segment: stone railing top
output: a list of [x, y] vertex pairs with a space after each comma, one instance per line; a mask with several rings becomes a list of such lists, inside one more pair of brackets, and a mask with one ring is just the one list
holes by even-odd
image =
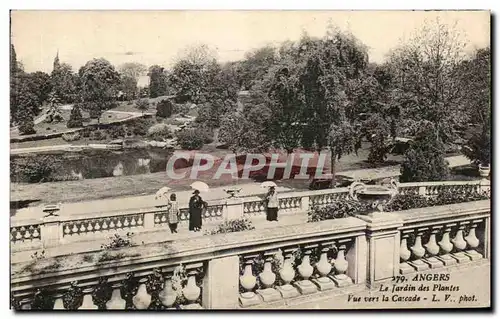
[[[363, 220], [352, 217], [347, 218], [295, 225], [291, 225], [241, 232], [203, 236], [167, 242], [127, 247], [116, 250], [96, 253], [85, 253], [44, 259], [36, 262], [24, 262], [11, 265], [11, 271], [13, 290], [21, 290], [50, 285], [69, 283], [75, 280], [89, 280], [96, 279], [101, 276], [121, 276], [133, 270], [135, 272], [150, 271], [154, 268], [167, 267], [181, 263], [193, 263], [215, 258], [264, 251], [273, 251], [285, 246], [291, 246], [352, 237], [363, 234], [366, 224]], [[116, 260], [99, 263], [95, 261], [100, 253], [114, 254], [121, 257]], [[55, 263], [60, 265], [54, 269], [49, 266]]]
[[417, 187], [438, 186], [451, 186], [458, 185], [456, 186], [465, 185], [489, 185], [491, 181], [484, 179], [486, 180], [482, 180], [460, 181], [445, 181], [423, 182], [416, 182], [400, 183], [399, 182], [398, 187], [402, 188], [409, 187]]
[[476, 201], [461, 203], [439, 206], [420, 208], [394, 212], [390, 213], [398, 217], [403, 220], [405, 227], [412, 227], [424, 224], [432, 225], [441, 220], [455, 220], [457, 221], [462, 218], [466, 218], [468, 216], [476, 216], [482, 214], [489, 214], [491, 210], [491, 204], [490, 200], [479, 200], [481, 201]]

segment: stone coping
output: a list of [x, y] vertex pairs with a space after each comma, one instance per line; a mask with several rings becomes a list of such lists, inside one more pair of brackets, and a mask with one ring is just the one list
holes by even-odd
[[[242, 232], [202, 236], [189, 239], [184, 239], [123, 248], [105, 252], [84, 253], [43, 259], [36, 262], [23, 262], [11, 265], [11, 278], [14, 290], [24, 289], [84, 279], [95, 279], [100, 276], [107, 276], [122, 275], [131, 271], [138, 272], [145, 271], [150, 273], [153, 268], [173, 266], [182, 263], [194, 263], [216, 258], [277, 249], [282, 247], [337, 239], [348, 238], [363, 234], [367, 223], [355, 217], [346, 218], [294, 225], [288, 225]], [[96, 262], [98, 255], [104, 253], [118, 255], [123, 258], [100, 263]], [[59, 264], [56, 269], [51, 269], [50, 265]]]
[[394, 212], [390, 213], [402, 219], [405, 226], [409, 227], [414, 224], [425, 222], [433, 222], [430, 224], [434, 224], [440, 220], [458, 219], [460, 217], [475, 216], [483, 214], [490, 214], [491, 210], [491, 200], [482, 200], [478, 201], [475, 201], [453, 204], [420, 208]]

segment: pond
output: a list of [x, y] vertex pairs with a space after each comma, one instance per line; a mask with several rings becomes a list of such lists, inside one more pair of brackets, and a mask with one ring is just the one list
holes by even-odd
[[167, 161], [173, 154], [172, 150], [156, 148], [150, 148], [146, 149], [101, 150], [85, 150], [77, 152], [54, 152], [41, 154], [11, 155], [11, 182], [39, 182], [87, 179], [154, 173], [166, 170]]

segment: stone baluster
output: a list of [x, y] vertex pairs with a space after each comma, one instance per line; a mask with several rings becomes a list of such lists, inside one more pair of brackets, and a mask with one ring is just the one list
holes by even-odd
[[348, 262], [345, 257], [347, 249], [347, 244], [351, 241], [348, 239], [338, 241], [338, 248], [337, 257], [334, 261], [334, 265], [335, 275], [331, 277], [337, 286], [338, 287], [344, 287], [352, 284], [353, 282], [350, 277], [346, 275], [348, 268]]
[[113, 290], [112, 293], [110, 300], [106, 302], [106, 309], [109, 310], [124, 310], [126, 307], [126, 301], [122, 298], [121, 291], [121, 284], [119, 283], [115, 283], [111, 285]]
[[53, 310], [65, 310], [64, 304], [63, 301], [63, 293], [58, 293], [54, 295], [54, 297], [55, 301], [53, 306]]
[[435, 257], [440, 260], [444, 263], [445, 266], [453, 265], [457, 263], [457, 260], [452, 257], [449, 253], [453, 250], [453, 245], [450, 240], [450, 234], [452, 227], [456, 225], [457, 224], [451, 223], [450, 224], [446, 224], [444, 227], [444, 232], [442, 238], [438, 243], [441, 249], [442, 253], [439, 257]]
[[243, 273], [240, 277], [240, 283], [241, 287], [246, 291], [241, 293], [239, 298], [240, 304], [244, 307], [259, 304], [261, 300], [253, 291], [256, 285], [257, 279], [253, 274], [253, 271], [252, 267], [253, 263], [253, 259], [257, 257], [253, 255], [244, 257], [244, 264], [245, 264]]
[[143, 278], [139, 279], [139, 286], [137, 292], [132, 299], [134, 305], [136, 309], [143, 310], [148, 309], [148, 308], [151, 303], [151, 295], [147, 293], [146, 282], [148, 281], [147, 276]]
[[277, 289], [280, 293], [283, 298], [290, 298], [298, 296], [299, 294], [298, 290], [290, 284], [295, 277], [295, 271], [292, 263], [294, 248], [290, 249], [283, 249], [283, 264], [279, 272], [280, 277], [283, 283], [281, 286], [277, 287]]
[[173, 288], [172, 283], [172, 275], [168, 275], [165, 277], [165, 281], [163, 287], [163, 288], [159, 294], [159, 299], [164, 306], [168, 308], [172, 308], [177, 298], [177, 294]]
[[408, 262], [411, 256], [411, 252], [408, 248], [408, 242], [409, 232], [412, 232], [407, 230], [401, 233], [400, 257], [400, 263], [399, 270], [400, 274], [406, 274], [410, 273], [415, 272], [414, 268], [408, 264]]
[[264, 255], [264, 261], [265, 259], [263, 270], [259, 275], [259, 278], [262, 288], [257, 290], [257, 294], [266, 302], [275, 301], [281, 299], [280, 293], [276, 290], [272, 288], [276, 281], [276, 274], [273, 273], [272, 268], [273, 259], [276, 252], [266, 252]]
[[429, 229], [426, 228], [420, 228], [416, 230], [415, 244], [409, 249], [411, 250], [414, 257], [414, 260], [413, 260], [408, 263], [418, 271], [429, 269], [429, 265], [422, 260], [426, 252], [423, 246], [422, 245], [422, 237], [425, 231]]
[[470, 225], [469, 234], [465, 237], [465, 241], [466, 241], [469, 248], [465, 253], [472, 261], [478, 260], [483, 258], [483, 255], [482, 255], [475, 249], [479, 246], [480, 242], [478, 238], [476, 237], [476, 233], [475, 229], [477, 228], [478, 224], [482, 222], [482, 220], [474, 220], [469, 223], [471, 224]]
[[463, 251], [467, 247], [467, 243], [464, 238], [463, 233], [466, 226], [467, 222], [460, 222], [458, 228], [457, 232], [455, 236], [451, 241], [454, 245], [456, 250], [456, 252], [452, 254], [452, 257], [456, 259], [458, 263], [465, 263], [471, 261], [471, 260]]
[[97, 305], [95, 305], [93, 301], [92, 294], [94, 290], [94, 288], [90, 287], [85, 287], [82, 292], [84, 293], [82, 305], [77, 309], [80, 310], [96, 310], [98, 309]]
[[431, 268], [439, 268], [443, 267], [443, 263], [435, 257], [439, 254], [440, 248], [437, 243], [436, 240], [436, 236], [439, 231], [441, 228], [441, 226], [433, 226], [435, 227], [431, 227], [431, 233], [428, 241], [425, 245], [426, 250], [429, 256], [428, 258], [424, 259], [424, 263], [425, 261], [430, 267]]
[[314, 269], [310, 262], [310, 256], [312, 252], [312, 249], [316, 248], [317, 245], [309, 245], [304, 247], [303, 253], [303, 257], [301, 263], [297, 268], [299, 274], [302, 278], [302, 280], [295, 282], [294, 285], [299, 291], [302, 294], [308, 294], [316, 292], [319, 289], [308, 279], [313, 275]]
[[202, 307], [196, 303], [197, 300], [200, 296], [201, 292], [201, 288], [197, 286], [196, 282], [196, 278], [198, 271], [194, 269], [187, 272], [188, 279], [186, 285], [182, 291], [183, 295], [189, 304], [181, 307], [184, 309], [199, 309]]
[[317, 273], [321, 276], [318, 278], [312, 280], [318, 287], [320, 291], [328, 290], [335, 288], [335, 284], [333, 282], [328, 276], [333, 268], [331, 263], [328, 260], [327, 253], [331, 250], [335, 243], [333, 242], [326, 242], [321, 244], [321, 249], [319, 261], [318, 261], [315, 266]]

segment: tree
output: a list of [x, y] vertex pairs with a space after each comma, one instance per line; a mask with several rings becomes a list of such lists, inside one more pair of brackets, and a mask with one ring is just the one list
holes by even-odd
[[127, 100], [135, 99], [138, 93], [137, 80], [133, 77], [129, 75], [126, 75], [122, 74], [120, 78], [120, 84], [119, 89], [124, 93]]
[[368, 162], [373, 163], [380, 163], [384, 161], [389, 150], [391, 145], [389, 137], [391, 132], [389, 123], [385, 120], [381, 114], [372, 114], [363, 124], [363, 128], [365, 132], [367, 138], [370, 143], [370, 151], [368, 157]]
[[17, 114], [17, 118], [19, 125], [19, 131], [21, 135], [24, 135], [35, 134], [36, 132], [34, 128], [33, 115], [27, 108], [22, 108], [22, 107], [18, 109]]
[[158, 65], [154, 65], [149, 68], [148, 76], [150, 77], [149, 92], [149, 96], [152, 98], [156, 98], [156, 97], [165, 95], [167, 92], [167, 76], [164, 68]]
[[304, 64], [299, 80], [304, 92], [304, 100], [305, 106], [303, 115], [304, 127], [302, 144], [307, 147], [313, 146], [317, 151], [321, 151], [325, 147], [329, 147], [331, 162], [332, 186], [335, 187], [335, 162], [343, 155], [354, 151], [359, 133], [352, 123], [353, 119], [349, 119], [346, 110], [349, 105], [349, 101], [346, 92], [350, 81], [354, 81], [360, 78], [367, 65], [367, 48], [350, 34], [346, 34], [331, 28], [320, 42], [306, 39], [305, 44], [300, 47], [306, 52], [299, 54], [304, 57]]
[[147, 71], [147, 67], [144, 65], [140, 63], [134, 62], [129, 62], [122, 64], [118, 69], [120, 74], [125, 77], [129, 77], [135, 79], [136, 81], [138, 80], [140, 76], [144, 75]]
[[401, 171], [400, 182], [415, 182], [436, 181], [445, 180], [449, 173], [448, 164], [445, 159], [444, 145], [435, 123], [427, 122], [422, 122], [423, 126], [414, 141], [410, 146], [404, 156], [404, 160], [401, 167]]
[[245, 58], [241, 64], [240, 71], [241, 83], [238, 83], [246, 89], [250, 89], [258, 80], [262, 79], [271, 67], [277, 63], [277, 58], [276, 49], [269, 45], [250, 52], [245, 55]]
[[113, 65], [104, 58], [90, 60], [79, 70], [79, 74], [81, 81], [81, 98], [86, 109], [90, 111], [91, 118], [97, 118], [99, 123], [102, 112], [111, 106], [115, 99], [118, 88], [120, 78]]
[[67, 128], [72, 128], [83, 127], [83, 117], [81, 111], [81, 107], [79, 104], [75, 104], [72, 109], [70, 115], [70, 117], [67, 123]]
[[143, 115], [145, 111], [148, 110], [149, 106], [149, 103], [147, 99], [141, 99], [137, 101], [135, 107], [142, 112]]
[[46, 121], [50, 123], [54, 121], [59, 122], [63, 120], [60, 109], [60, 99], [57, 95], [56, 92], [52, 91], [48, 97], [49, 107], [47, 111], [47, 117]]
[[38, 102], [41, 106], [45, 102], [47, 102], [50, 94], [52, 90], [52, 85], [51, 80], [49, 74], [44, 72], [38, 71], [33, 73], [29, 73], [28, 76], [30, 83], [31, 88], [33, 92], [38, 96]]
[[62, 103], [73, 103], [77, 99], [78, 85], [76, 75], [73, 73], [71, 65], [64, 63], [60, 64], [58, 62], [53, 64], [55, 68], [50, 75], [51, 79], [51, 85], [52, 89], [60, 98]]
[[389, 65], [394, 75], [395, 86], [401, 92], [396, 102], [402, 106], [402, 118], [409, 118], [419, 121], [429, 121], [435, 123], [439, 135], [442, 135], [443, 142], [447, 143], [455, 140], [454, 128], [463, 125], [467, 120], [464, 115], [466, 106], [462, 103], [459, 66], [464, 57], [465, 39], [454, 26], [448, 26], [437, 19], [434, 23], [428, 22], [407, 42], [392, 52], [389, 58]]
[[15, 122], [17, 122], [17, 110], [18, 102], [17, 100], [18, 96], [19, 76], [22, 71], [18, 68], [18, 64], [16, 52], [13, 44], [11, 44], [10, 49], [10, 118], [11, 126]]

